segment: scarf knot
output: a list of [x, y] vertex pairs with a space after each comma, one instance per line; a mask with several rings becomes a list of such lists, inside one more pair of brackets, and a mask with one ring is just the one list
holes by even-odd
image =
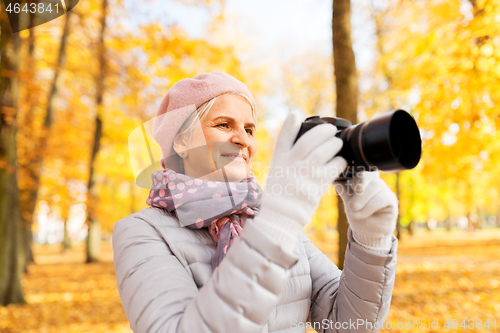
[[207, 228], [212, 238], [218, 245], [212, 261], [212, 268], [215, 269], [226, 255], [229, 248], [240, 235], [246, 221], [255, 217], [260, 208], [260, 200], [262, 196], [262, 189], [258, 184], [252, 171], [240, 182], [223, 182], [204, 180], [188, 176], [168, 169], [152, 172], [152, 178], [153, 184], [146, 202], [150, 206], [164, 209], [179, 220], [180, 225], [193, 229]]

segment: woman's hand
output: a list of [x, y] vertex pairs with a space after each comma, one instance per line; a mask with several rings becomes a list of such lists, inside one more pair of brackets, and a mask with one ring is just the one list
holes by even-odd
[[392, 242], [392, 234], [395, 228], [396, 220], [398, 213], [398, 201], [395, 195], [381, 178], [378, 171], [368, 172], [364, 171], [356, 174], [353, 179], [343, 183], [339, 182], [335, 183], [335, 187], [342, 198], [345, 208], [347, 217], [353, 232], [353, 236], [356, 241], [367, 248], [379, 252], [386, 253], [390, 250]]
[[308, 131], [294, 144], [295, 139], [301, 127], [300, 116], [295, 112], [291, 112], [283, 124], [275, 145], [272, 162], [266, 182], [259, 217], [266, 219], [273, 223], [277, 220], [283, 219], [293, 221], [302, 228], [310, 221], [318, 206], [322, 196], [333, 182], [343, 171], [348, 164], [341, 156], [335, 157], [342, 147], [342, 140], [336, 137], [337, 128], [330, 124], [321, 124]]

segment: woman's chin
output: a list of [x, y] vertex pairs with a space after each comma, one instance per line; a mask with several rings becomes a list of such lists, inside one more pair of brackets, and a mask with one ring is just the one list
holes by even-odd
[[238, 169], [235, 167], [225, 167], [224, 169], [227, 179], [228, 182], [239, 182], [246, 178], [247, 174], [245, 168], [243, 168], [239, 167]]
[[[195, 176], [195, 178], [199, 178], [200, 179], [209, 181], [226, 182], [237, 182], [239, 177], [239, 175], [235, 175], [232, 173], [228, 174], [226, 170], [225, 169], [223, 173], [221, 169], [219, 169], [214, 172], [209, 173], [202, 176]], [[242, 179], [245, 177], [241, 178]]]
[[203, 179], [215, 181], [226, 182], [239, 182], [246, 178], [247, 174], [246, 169], [244, 165], [231, 165], [229, 164], [222, 168], [224, 169], [219, 169], [203, 177]]

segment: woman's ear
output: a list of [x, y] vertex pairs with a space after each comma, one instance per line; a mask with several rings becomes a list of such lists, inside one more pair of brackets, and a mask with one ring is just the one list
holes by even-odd
[[181, 134], [177, 134], [174, 139], [173, 146], [174, 151], [182, 158], [183, 158], [187, 157], [188, 153], [188, 145], [189, 147], [188, 140], [188, 136], [185, 132]]

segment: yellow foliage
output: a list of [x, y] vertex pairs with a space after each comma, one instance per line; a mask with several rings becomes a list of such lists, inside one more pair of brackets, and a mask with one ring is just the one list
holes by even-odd
[[449, 216], [463, 216], [478, 209], [496, 216], [500, 201], [500, 192], [498, 166], [500, 134], [497, 130], [500, 118], [499, 93], [500, 77], [498, 73], [500, 43], [498, 18], [500, 13], [500, 1], [437, 1], [427, 2], [396, 0], [389, 2], [386, 7], [371, 8], [377, 29], [377, 46], [379, 53], [376, 70], [371, 74], [374, 78], [372, 89], [364, 94], [362, 104], [369, 115], [404, 106], [417, 120], [423, 136], [423, 155], [419, 166], [414, 170], [402, 173], [401, 188], [402, 218], [406, 223], [411, 220], [425, 221], [430, 218], [443, 219]]

